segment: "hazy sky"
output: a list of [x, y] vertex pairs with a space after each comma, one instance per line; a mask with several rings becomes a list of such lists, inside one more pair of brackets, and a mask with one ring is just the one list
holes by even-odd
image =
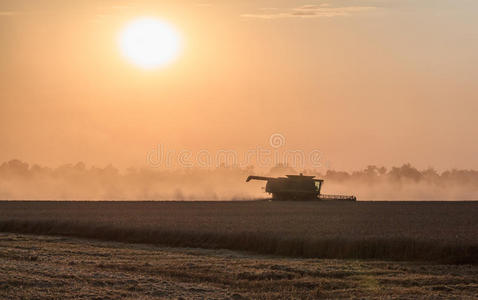
[[[230, 150], [242, 152], [259, 147], [268, 148], [271, 134], [278, 133], [286, 138], [282, 149], [320, 150], [325, 167], [350, 170], [373, 164], [390, 166], [409, 162], [420, 168], [478, 168], [478, 95], [478, 0], [276, 1], [128, 1], [2, 0], [0, 6], [0, 162], [16, 158], [35, 163], [53, 165], [81, 161], [91, 164], [112, 164], [122, 167], [145, 164], [148, 154], [160, 144], [171, 151]], [[168, 22], [179, 32], [183, 45], [178, 58], [166, 67], [153, 70], [140, 69], [123, 58], [118, 47], [118, 35], [127, 22], [143, 16], [155, 17]]]

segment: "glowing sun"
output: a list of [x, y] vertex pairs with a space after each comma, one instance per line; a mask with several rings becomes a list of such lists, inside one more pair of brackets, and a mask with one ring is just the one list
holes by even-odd
[[147, 69], [151, 69], [163, 66], [171, 62], [179, 55], [180, 49], [180, 36], [171, 25], [158, 19], [145, 17], [136, 19], [127, 24], [120, 34], [119, 39], [119, 45], [122, 53], [129, 61], [138, 66]]

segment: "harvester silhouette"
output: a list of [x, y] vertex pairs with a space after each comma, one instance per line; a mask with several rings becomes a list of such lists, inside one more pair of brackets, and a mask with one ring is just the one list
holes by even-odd
[[320, 179], [315, 179], [315, 176], [304, 176], [301, 172], [300, 175], [286, 175], [286, 177], [280, 177], [276, 178], [272, 177], [256, 176], [249, 176], [246, 180], [247, 183], [251, 180], [262, 180], [267, 181], [265, 189], [265, 192], [272, 194], [273, 200], [335, 200], [356, 201], [356, 197], [347, 195], [330, 195], [322, 194], [321, 191], [324, 180]]

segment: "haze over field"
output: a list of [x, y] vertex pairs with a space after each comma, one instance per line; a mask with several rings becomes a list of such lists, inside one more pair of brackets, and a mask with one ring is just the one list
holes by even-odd
[[[421, 169], [433, 166], [440, 170], [478, 168], [477, 124], [475, 114], [477, 110], [478, 50], [477, 1], [467, 0], [417, 0], [265, 1], [115, 1], [5, 0], [0, 3], [0, 161], [19, 160], [54, 166], [79, 161], [102, 166], [110, 163], [120, 168], [144, 165], [148, 153], [160, 144], [176, 151], [186, 149], [191, 151], [227, 149], [242, 152], [267, 144], [270, 134], [280, 133], [288, 139], [284, 149], [320, 150], [333, 169], [353, 171], [370, 164], [392, 167], [408, 162]], [[174, 38], [168, 38], [169, 29], [159, 28], [173, 52], [141, 62], [141, 50], [118, 44], [127, 24], [141, 17], [157, 18], [174, 30]], [[157, 68], [144, 69], [140, 65], [152, 66], [156, 59], [158, 63], [169, 62]]]
[[[111, 165], [104, 167], [87, 166], [83, 163], [69, 164], [54, 168], [37, 165], [31, 165], [17, 160], [13, 160], [0, 165], [0, 200], [172, 200], [243, 200], [262, 199], [271, 197], [261, 189], [265, 182], [245, 182], [247, 176], [258, 173], [253, 167], [245, 168], [224, 166], [212, 169], [190, 168], [171, 170], [165, 170], [149, 168], [131, 168], [122, 171]], [[350, 172], [329, 170], [325, 173], [321, 173], [316, 170], [298, 170], [282, 165], [278, 165], [260, 175], [280, 176], [302, 172], [326, 179], [323, 194], [354, 194], [360, 200], [478, 200], [478, 171], [468, 170], [453, 170], [440, 173], [433, 169], [419, 170], [408, 164], [399, 167], [394, 167], [388, 170], [384, 167], [368, 166], [365, 170]]]

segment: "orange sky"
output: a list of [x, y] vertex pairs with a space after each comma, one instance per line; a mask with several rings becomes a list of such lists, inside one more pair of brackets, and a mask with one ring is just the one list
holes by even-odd
[[[120, 167], [146, 164], [148, 154], [160, 144], [171, 151], [228, 150], [242, 152], [259, 147], [268, 148], [270, 134], [279, 133], [285, 137], [283, 148], [308, 152], [319, 149], [324, 163], [321, 167], [351, 170], [374, 164], [389, 166], [409, 162], [420, 168], [478, 168], [477, 122], [474, 115], [478, 110], [478, 24], [476, 20], [477, 2], [468, 0], [377, 1], [179, 1], [80, 1], [48, 0], [41, 1], [5, 0], [0, 5], [0, 162], [16, 158], [30, 162], [51, 165], [81, 161], [102, 165], [110, 163]], [[144, 71], [122, 58], [117, 43], [118, 34], [126, 23], [140, 16], [156, 17], [172, 24], [180, 34], [184, 43], [182, 52], [176, 61], [164, 68]]]

